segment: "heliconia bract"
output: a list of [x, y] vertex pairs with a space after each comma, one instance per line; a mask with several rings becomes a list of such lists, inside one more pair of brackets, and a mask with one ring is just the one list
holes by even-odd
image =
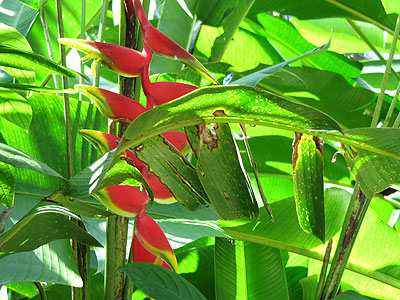
[[95, 64], [91, 67], [94, 74], [95, 65], [100, 62], [106, 67], [118, 74], [128, 77], [135, 77], [141, 75], [144, 66], [148, 65], [150, 61], [146, 54], [137, 51], [132, 49], [112, 44], [78, 39], [71, 39], [63, 38], [59, 39], [59, 43], [75, 48], [83, 52], [89, 54], [83, 58], [84, 60], [95, 59]]
[[[146, 16], [142, 6], [140, 0], [133, 0], [133, 6], [134, 6], [137, 16], [139, 20], [140, 26], [143, 36], [144, 43], [155, 53], [159, 55], [166, 56], [178, 60], [187, 65], [193, 68], [206, 77], [210, 81], [215, 84], [218, 84], [218, 81], [213, 78], [213, 77], [195, 57], [159, 30], [151, 25]], [[131, 9], [131, 4], [124, 5], [129, 9]], [[132, 0], [124, 0], [127, 1], [132, 1]]]
[[187, 138], [185, 133], [180, 131], [168, 131], [161, 134], [163, 136], [173, 145], [181, 152], [185, 152], [186, 148], [187, 150], [189, 146]]
[[176, 200], [168, 188], [163, 184], [161, 182], [155, 175], [151, 173], [147, 174], [147, 170], [144, 166], [141, 170], [141, 172], [143, 176], [149, 185], [154, 194], [154, 199], [157, 203], [164, 204], [168, 204], [176, 202]]
[[150, 84], [150, 90], [153, 97], [154, 105], [160, 105], [181, 97], [199, 88], [192, 85], [176, 82], [156, 82]]
[[142, 245], [138, 240], [137, 235], [134, 235], [132, 241], [132, 251], [133, 261], [136, 262], [147, 262], [156, 264], [171, 269], [171, 267], [164, 261], [159, 257], [154, 255], [151, 253], [145, 248]]
[[133, 217], [145, 210], [146, 207], [149, 201], [149, 197], [146, 193], [141, 191], [137, 188], [133, 186], [129, 185], [117, 185], [115, 186], [110, 186], [95, 192], [93, 196], [101, 202], [105, 206], [110, 210], [116, 214], [128, 217]]
[[[121, 138], [110, 134], [95, 130], [83, 129], [79, 131], [79, 134], [89, 141], [102, 155], [116, 148], [117, 147], [117, 143]], [[129, 150], [126, 150], [126, 155], [131, 159], [132, 159], [134, 164], [136, 168], [140, 169], [144, 167], [143, 163]]]
[[135, 235], [139, 243], [148, 251], [155, 256], [160, 258], [164, 261], [176, 272], [178, 272], [178, 266], [175, 254], [172, 249], [167, 239], [162, 230], [156, 222], [149, 216], [143, 212], [136, 216], [135, 223]]
[[141, 104], [134, 100], [130, 98], [107, 90], [93, 86], [85, 85], [78, 84], [73, 87], [78, 90], [84, 94], [95, 103], [101, 113], [108, 118], [112, 120], [126, 124], [130, 124], [132, 121], [146, 110]]

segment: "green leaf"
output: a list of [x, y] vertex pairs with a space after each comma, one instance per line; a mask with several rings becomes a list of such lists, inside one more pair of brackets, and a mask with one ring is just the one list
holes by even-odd
[[25, 168], [40, 173], [65, 179], [64, 177], [57, 172], [46, 165], [46, 164], [39, 161], [27, 154], [18, 149], [2, 143], [0, 143], [0, 161], [11, 165], [17, 168]]
[[291, 59], [287, 60], [276, 65], [271, 66], [261, 70], [253, 73], [237, 80], [233, 81], [232, 84], [243, 84], [248, 85], [255, 86], [264, 78], [280, 70], [287, 65], [307, 58], [316, 55], [323, 53], [327, 51], [330, 45], [330, 40], [326, 44], [311, 50], [301, 55]]
[[319, 277], [318, 275], [312, 275], [314, 276], [309, 276], [301, 279], [299, 282], [302, 288], [303, 292], [303, 298], [301, 299], [308, 300], [314, 300], [317, 289], [317, 288]]
[[[305, 40], [302, 36], [290, 22], [266, 13], [257, 15], [257, 23], [247, 19], [244, 27], [266, 38], [274, 45], [286, 60], [303, 55], [316, 47]], [[302, 64], [313, 68], [336, 72], [347, 78], [355, 78], [360, 75], [362, 66], [360, 63], [356, 62], [334, 52], [328, 51], [319, 55], [308, 57], [301, 61]]]
[[371, 117], [365, 114], [366, 108], [373, 104], [376, 98], [376, 94], [369, 90], [351, 85], [341, 75], [331, 72], [305, 67], [287, 67], [271, 76], [266, 77], [257, 85], [261, 88], [274, 91], [296, 102], [311, 106], [328, 114], [346, 128], [363, 127], [368, 127], [371, 123]]
[[207, 194], [208, 198], [215, 209], [220, 216], [225, 219], [256, 218], [259, 214], [258, 206], [252, 188], [239, 160], [236, 147], [228, 124], [221, 123], [214, 125], [212, 130], [205, 124], [194, 127], [186, 127], [186, 133], [191, 147], [197, 159], [197, 164], [196, 169], [198, 177]]
[[398, 171], [400, 167], [400, 160], [390, 158], [367, 151], [360, 148], [355, 148], [353, 153], [354, 157], [348, 152], [345, 154], [346, 161], [362, 191], [368, 198], [372, 198], [376, 192], [380, 192], [394, 184], [400, 183], [400, 175]]
[[400, 5], [398, 1], [394, 0], [382, 0], [382, 3], [384, 7], [387, 14], [396, 13], [397, 15], [400, 11]]
[[230, 240], [217, 238], [215, 245], [215, 261], [216, 293], [217, 299], [285, 299], [289, 300], [288, 290], [283, 263], [279, 250], [261, 245], [244, 241]]
[[32, 119], [32, 110], [30, 105], [25, 98], [18, 93], [3, 89], [0, 89], [0, 116], [12, 123], [13, 123], [25, 130], [28, 130]]
[[70, 77], [76, 77], [80, 76], [84, 77], [88, 79], [87, 77], [79, 73], [61, 65], [59, 65], [52, 61], [44, 57], [34, 53], [26, 51], [21, 50], [14, 48], [0, 45], [0, 65], [12, 68], [37, 72], [40, 72], [48, 74], [55, 74], [62, 75]]
[[[47, 95], [40, 93], [35, 93], [29, 98], [29, 102], [32, 107], [33, 115], [32, 121], [28, 133], [21, 128], [1, 118], [0, 123], [1, 133], [8, 144], [28, 154], [38, 160], [44, 163], [52, 169], [65, 177], [68, 176], [66, 156], [65, 123], [63, 101], [62, 97], [54, 95]], [[107, 131], [107, 120], [100, 117], [100, 114], [94, 105], [71, 98], [70, 100], [71, 114], [72, 138], [74, 146], [73, 156], [74, 158], [74, 175], [86, 167], [92, 162], [98, 159], [98, 153], [88, 142], [84, 141], [77, 132], [81, 129], [86, 128], [91, 128], [103, 131]], [[23, 169], [15, 169], [16, 187], [16, 191], [26, 193], [37, 195], [43, 198], [59, 188], [64, 184], [60, 177], [53, 177], [36, 173], [34, 177], [31, 170]]]
[[[22, 252], [7, 256], [0, 259], [0, 284], [26, 281], [35, 282], [40, 282], [57, 283], [75, 286], [82, 286], [82, 282], [74, 260], [70, 242], [69, 240], [57, 240], [29, 252]], [[13, 212], [8, 219], [7, 224], [9, 228], [30, 211], [39, 201], [38, 199], [20, 196], [16, 196], [15, 204]]]
[[136, 156], [148, 166], [150, 172], [155, 174], [160, 180], [170, 191], [177, 201], [190, 210], [196, 210], [207, 206], [209, 201], [205, 192], [200, 182], [195, 169], [187, 160], [168, 140], [161, 136], [156, 136], [147, 140], [133, 150]]
[[14, 206], [15, 189], [14, 168], [8, 164], [6, 164], [2, 162], [0, 162], [0, 203], [6, 207], [6, 208], [10, 208]]
[[367, 300], [369, 299], [353, 291], [345, 291], [347, 292], [342, 293], [338, 296], [333, 299], [335, 300]]
[[249, 13], [250, 16], [255, 17], [258, 13], [268, 11], [283, 11], [287, 15], [295, 16], [301, 19], [316, 19], [338, 17], [366, 21], [382, 29], [393, 33], [395, 25], [395, 16], [386, 14], [382, 4], [380, 0], [369, 0], [361, 5], [359, 1], [353, 0], [349, 1], [343, 0], [329, 0], [316, 2], [312, 0], [305, 0], [301, 2], [294, 1], [280, 0], [269, 2], [262, 0], [257, 0]]
[[65, 192], [66, 195], [76, 198], [81, 198], [89, 196], [93, 192], [98, 188], [107, 172], [114, 154], [116, 150], [111, 150], [113, 151], [108, 152], [99, 159], [84, 169], [73, 177], [70, 181], [70, 186]]
[[214, 237], [204, 237], [175, 250], [175, 253], [178, 261], [179, 273], [180, 275], [192, 284], [209, 300], [215, 299], [215, 292], [214, 288], [209, 288], [215, 286], [214, 269]]
[[19, 0], [22, 2], [26, 5], [31, 7], [36, 10], [39, 10], [40, 8], [40, 0]]
[[[185, 0], [186, 7], [192, 15], [188, 15], [188, 11], [185, 11], [179, 3], [179, 1], [164, 1], [162, 6], [157, 28], [178, 44], [185, 49], [189, 48], [191, 41], [193, 32], [193, 28], [196, 18], [193, 18], [193, 13], [197, 1], [193, 0]], [[178, 73], [182, 68], [182, 63], [163, 57], [153, 56], [150, 67], [150, 74], [165, 73]]]
[[[11, 47], [22, 50], [32, 52], [32, 50], [28, 42], [25, 37], [14, 28], [5, 25], [0, 23], [0, 45], [5, 46]], [[33, 84], [35, 81], [35, 73], [31, 71], [18, 70], [13, 68], [5, 67], [0, 63], [0, 67], [9, 74], [17, 79], [20, 83]]]
[[238, 0], [232, 11], [230, 11], [229, 15], [224, 18], [221, 23], [223, 27], [224, 31], [219, 37], [215, 39], [211, 52], [210, 61], [219, 61], [223, 55], [233, 37], [241, 22], [245, 17], [255, 0]]
[[299, 224], [304, 231], [312, 234], [319, 238], [323, 242], [325, 242], [325, 218], [324, 195], [323, 164], [323, 142], [321, 138], [311, 136], [311, 135], [296, 133], [293, 148], [293, 170], [294, 192], [294, 196], [296, 204], [296, 208]]
[[108, 217], [113, 215], [112, 213], [102, 208], [104, 206], [100, 205], [96, 205], [95, 203], [89, 203], [82, 201], [81, 201], [67, 197], [61, 196], [63, 197], [57, 197], [56, 201], [73, 213], [77, 215], [84, 216], [91, 218], [103, 218]]
[[[228, 234], [235, 238], [249, 241], [289, 251], [322, 261], [325, 251], [324, 245], [315, 237], [302, 231], [297, 222], [294, 200], [290, 198], [271, 203], [271, 207], [276, 221], [272, 224], [267, 215], [262, 209], [259, 222], [231, 221], [220, 220], [219, 224]], [[394, 230], [377, 217], [373, 211], [369, 210], [363, 222], [346, 268], [353, 271], [390, 285], [400, 291], [400, 277], [397, 271], [397, 267], [399, 259], [397, 255], [393, 250], [400, 245], [400, 237]], [[350, 193], [334, 188], [326, 189], [325, 200], [326, 224], [326, 238], [333, 237], [335, 248], [350, 197]]]
[[11, 90], [22, 91], [30, 91], [47, 93], [52, 94], [59, 93], [63, 93], [74, 94], [78, 92], [77, 90], [70, 88], [72, 89], [55, 89], [46, 87], [30, 85], [13, 83], [8, 83], [0, 82], [0, 87], [2, 88], [6, 88]]
[[[117, 153], [138, 145], [147, 138], [174, 128], [211, 122], [224, 123], [235, 122], [277, 127], [304, 132], [308, 129], [330, 131], [340, 131], [340, 127], [330, 118], [326, 115], [309, 107], [294, 103], [282, 97], [248, 86], [217, 86], [199, 89], [185, 96], [145, 112], [132, 122], [127, 129], [117, 149]], [[213, 96], [218, 94], [218, 98]]]
[[38, 14], [38, 11], [31, 8], [25, 5], [19, 1], [4, 1], [2, 4], [3, 11], [0, 14], [0, 22], [5, 24], [14, 28], [24, 36], [26, 36], [34, 21]]
[[182, 277], [166, 268], [154, 264], [141, 262], [128, 264], [120, 268], [133, 282], [135, 285], [149, 296], [158, 300], [207, 300], [195, 287]]
[[[11, 228], [0, 235], [0, 257], [19, 252], [33, 250], [52, 241], [60, 239], [73, 239], [85, 244], [99, 247], [101, 244], [81, 228], [67, 218], [69, 217], [79, 218], [60, 206], [52, 205], [43, 201], [27, 214], [27, 215]], [[37, 231], [37, 228], [47, 228], [50, 230], [43, 230]]]

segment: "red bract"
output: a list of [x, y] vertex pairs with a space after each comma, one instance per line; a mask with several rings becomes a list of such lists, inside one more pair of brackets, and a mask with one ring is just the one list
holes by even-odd
[[182, 83], [174, 82], [156, 82], [154, 83], [150, 83], [150, 87], [148, 89], [152, 95], [153, 99], [155, 105], [160, 105], [181, 97], [199, 88], [192, 85]]
[[176, 131], [169, 131], [162, 134], [162, 136], [163, 136], [173, 145], [181, 152], [184, 152], [185, 148], [186, 150], [188, 146], [188, 141], [185, 133], [184, 132]]
[[153, 255], [160, 258], [165, 262], [176, 272], [178, 272], [178, 266], [176, 258], [174, 253], [168, 241], [163, 232], [157, 223], [149, 216], [142, 212], [136, 216], [135, 223], [135, 235], [138, 242], [149, 252]]
[[141, 104], [128, 97], [103, 89], [96, 87], [85, 85], [75, 85], [75, 89], [79, 90], [95, 103], [98, 108], [100, 112], [108, 118], [125, 124], [129, 124], [141, 114], [146, 110]]
[[140, 213], [140, 212], [144, 211], [149, 201], [149, 196], [135, 187], [128, 185], [118, 185], [116, 186], [110, 186], [93, 193], [93, 196], [97, 198], [100, 202], [113, 212], [120, 215], [128, 217], [133, 217]]
[[171, 267], [164, 261], [159, 257], [156, 256], [151, 253], [145, 248], [142, 245], [138, 240], [137, 235], [134, 235], [132, 241], [132, 249], [133, 261], [136, 262], [147, 262], [157, 264], [169, 269], [171, 269]]
[[[122, 140], [119, 137], [106, 133], [100, 131], [92, 130], [79, 130], [79, 134], [89, 141], [102, 155], [118, 147], [116, 141]], [[126, 155], [133, 160], [134, 165], [139, 169], [143, 168], [144, 166], [142, 162], [129, 150], [126, 150]]]
[[170, 191], [161, 182], [155, 175], [151, 173], [147, 174], [147, 170], [145, 167], [141, 169], [141, 172], [143, 176], [146, 180], [154, 194], [155, 200], [157, 202], [163, 204], [167, 204], [171, 203], [176, 202], [176, 200]]
[[92, 66], [92, 71], [96, 77], [94, 70], [97, 63], [100, 62], [105, 66], [116, 73], [128, 77], [135, 77], [141, 75], [143, 68], [149, 64], [150, 60], [146, 54], [132, 49], [116, 45], [105, 43], [84, 40], [76, 39], [68, 39], [64, 38], [59, 40], [59, 43], [75, 48], [89, 55], [84, 57], [84, 60], [93, 59], [96, 61]]

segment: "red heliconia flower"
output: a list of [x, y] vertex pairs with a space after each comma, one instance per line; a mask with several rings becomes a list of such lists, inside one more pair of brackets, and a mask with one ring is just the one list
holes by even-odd
[[127, 2], [133, 1], [133, 5], [135, 9], [140, 25], [143, 36], [144, 42], [153, 52], [159, 55], [166, 56], [178, 60], [187, 65], [195, 69], [209, 80], [215, 84], [219, 83], [212, 76], [196, 58], [182, 47], [175, 42], [159, 30], [151, 25], [146, 16], [142, 6], [140, 0], [125, 0], [125, 5], [128, 10], [128, 16], [133, 13], [130, 12], [132, 4]]
[[[89, 130], [85, 129], [79, 131], [79, 134], [89, 141], [102, 155], [116, 148], [117, 146], [117, 141], [121, 140], [121, 138], [110, 134], [95, 130]], [[136, 168], [140, 170], [144, 167], [143, 163], [129, 150], [126, 150], [126, 155], [131, 158]]]
[[110, 186], [95, 192], [93, 195], [96, 198], [105, 206], [110, 210], [116, 214], [128, 217], [133, 217], [144, 211], [149, 201], [149, 197], [146, 193], [141, 191], [137, 188], [133, 186], [129, 185], [118, 185], [114, 186]]
[[[195, 86], [187, 84], [176, 82], [157, 82], [153, 83], [150, 83], [150, 87], [147, 88], [151, 94], [155, 105], [160, 105], [181, 97], [199, 88]], [[149, 84], [145, 81], [143, 81], [144, 84]]]
[[108, 118], [115, 121], [126, 124], [130, 124], [132, 121], [146, 110], [145, 107], [136, 101], [128, 97], [97, 87], [86, 85], [82, 85], [78, 84], [73, 87], [78, 90], [84, 94], [95, 103], [101, 113]]
[[134, 234], [132, 241], [132, 251], [133, 261], [136, 262], [146, 262], [155, 264], [160, 265], [171, 270], [171, 267], [164, 261], [159, 257], [154, 255], [151, 253], [145, 248], [142, 245], [139, 241], [136, 234], [135, 236]]
[[178, 272], [178, 266], [177, 262], [176, 257], [167, 239], [162, 230], [156, 222], [149, 216], [142, 212], [136, 216], [135, 223], [135, 234], [137, 241], [141, 245], [149, 252], [153, 255], [160, 258], [172, 268], [176, 272]]
[[59, 39], [59, 43], [75, 48], [83, 52], [89, 54], [82, 59], [86, 60], [93, 59], [96, 61], [92, 66], [92, 71], [95, 77], [96, 75], [94, 71], [97, 63], [100, 62], [106, 67], [118, 74], [128, 77], [135, 77], [141, 75], [144, 67], [148, 65], [150, 61], [146, 54], [132, 49], [112, 44], [99, 42], [76, 39], [71, 39], [63, 38]]
[[185, 150], [187, 150], [189, 146], [187, 138], [185, 133], [180, 131], [168, 131], [160, 135], [164, 136], [172, 145], [174, 145], [180, 152], [185, 153]]

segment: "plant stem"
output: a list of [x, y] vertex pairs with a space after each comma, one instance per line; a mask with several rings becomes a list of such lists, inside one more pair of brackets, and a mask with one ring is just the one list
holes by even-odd
[[380, 93], [378, 97], [373, 117], [371, 125], [371, 127], [376, 127], [378, 123], [380, 115], [381, 109], [383, 103], [384, 95], [386, 88], [391, 68], [393, 62], [394, 52], [395, 54], [397, 40], [399, 36], [400, 28], [400, 15], [398, 15], [394, 34], [392, 44], [390, 50], [389, 57], [386, 66], [380, 89]]
[[321, 299], [326, 300], [333, 299], [336, 295], [341, 279], [359, 230], [370, 203], [371, 199], [366, 198], [359, 187], [356, 185], [350, 202], [340, 236], [332, 263], [325, 286], [324, 287]]
[[[86, 15], [85, 17], [86, 9], [86, 0], [81, 0], [81, 26], [80, 39], [85, 39], [86, 23]], [[84, 58], [84, 53], [80, 53], [81, 60], [80, 61], [80, 73], [83, 74], [84, 74], [85, 65], [84, 64], [82, 60], [83, 56]], [[79, 80], [80, 85], [81, 84], [84, 84], [85, 79], [81, 76]], [[81, 93], [79, 93], [79, 100], [83, 100], [84, 95]]]
[[124, 299], [124, 273], [117, 269], [125, 264], [127, 239], [128, 221], [129, 219], [121, 216], [112, 216], [107, 219], [107, 227], [106, 232], [107, 236], [106, 245], [106, 257], [105, 276], [104, 299], [107, 300], [111, 299], [115, 300], [120, 299], [120, 300]]
[[399, 128], [400, 124], [400, 113], [399, 113], [393, 125], [393, 128]]
[[39, 282], [34, 282], [35, 285], [38, 290], [40, 295], [40, 299], [43, 300], [47, 300], [47, 297], [44, 289], [42, 284]]
[[392, 117], [392, 115], [396, 106], [396, 103], [398, 99], [400, 91], [400, 82], [399, 82], [394, 96], [390, 106], [389, 108], [383, 124], [383, 127], [387, 127]]
[[[107, 11], [109, 3], [109, 0], [103, 0], [103, 5], [101, 11], [100, 19], [99, 24], [98, 36], [97, 41], [100, 42], [103, 40], [104, 31], [105, 27]], [[96, 70], [95, 72], [96, 76], [94, 79], [93, 87], [94, 86], [99, 87], [100, 77], [100, 64], [97, 64], [96, 66]]]
[[[48, 55], [50, 60], [54, 61], [54, 57], [53, 53], [49, 31], [45, 17], [44, 6], [44, 0], [41, 0], [40, 7], [40, 18], [42, 25], [44, 33], [46, 43], [48, 52]], [[52, 75], [54, 83], [55, 89], [59, 89], [59, 83], [58, 85], [57, 75]]]
[[[346, 19], [346, 20], [349, 24], [359, 36], [370, 48], [379, 59], [382, 64], [386, 66], [387, 62], [376, 48], [363, 33], [360, 29], [355, 23], [355, 22], [349, 19]], [[400, 80], [400, 76], [397, 74], [393, 68], [391, 68], [391, 73], [399, 82]]]
[[321, 298], [323, 289], [325, 283], [326, 275], [329, 263], [330, 256], [332, 248], [332, 242], [333, 242], [332, 238], [330, 238], [327, 246], [326, 249], [323, 261], [322, 270], [321, 268], [320, 276], [316, 292], [315, 298], [313, 299], [318, 300]]

